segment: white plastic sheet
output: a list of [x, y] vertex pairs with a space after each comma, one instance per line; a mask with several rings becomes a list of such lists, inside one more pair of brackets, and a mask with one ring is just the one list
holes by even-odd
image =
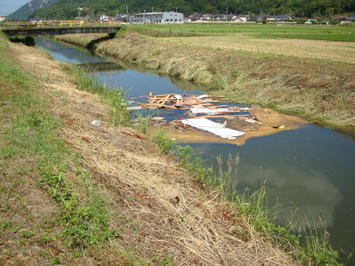
[[245, 134], [244, 132], [235, 130], [234, 129], [226, 128], [224, 124], [217, 123], [205, 118], [192, 118], [194, 119], [190, 119], [182, 120], [182, 123], [199, 129], [205, 131], [207, 131], [220, 137], [227, 139], [236, 139], [236, 138]]

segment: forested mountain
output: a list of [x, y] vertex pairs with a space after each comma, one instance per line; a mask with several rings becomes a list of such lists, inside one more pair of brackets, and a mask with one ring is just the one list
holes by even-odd
[[[104, 13], [109, 15], [113, 15], [117, 13], [126, 13], [127, 8], [129, 12], [156, 11], [162, 11], [177, 10], [187, 15], [195, 12], [206, 13], [235, 13], [240, 14], [251, 13], [257, 15], [261, 13], [266, 14], [286, 14], [298, 16], [312, 16], [331, 15], [336, 13], [349, 12], [355, 12], [355, 0], [60, 0], [57, 2], [44, 8], [38, 10], [31, 14], [31, 17], [52, 19], [67, 18], [72, 18], [79, 15], [96, 15]], [[80, 7], [85, 7], [88, 9], [77, 9]]]
[[50, 6], [52, 4], [56, 2], [58, 2], [58, 0], [33, 0], [28, 3], [27, 3], [13, 13], [8, 16], [9, 19], [16, 19], [20, 20], [27, 19], [34, 11], [44, 7]]

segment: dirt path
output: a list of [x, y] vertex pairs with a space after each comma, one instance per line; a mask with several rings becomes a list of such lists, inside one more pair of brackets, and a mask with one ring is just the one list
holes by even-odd
[[[20, 45], [11, 45], [11, 50], [23, 68], [39, 79], [42, 85], [42, 96], [50, 102], [50, 112], [63, 122], [62, 135], [69, 146], [80, 151], [84, 158], [86, 168], [89, 169], [97, 184], [108, 199], [113, 213], [112, 226], [120, 228], [121, 232], [119, 238], [112, 243], [113, 249], [119, 250], [126, 257], [142, 257], [147, 263], [162, 264], [167, 261], [180, 265], [200, 264], [205, 265], [284, 265], [293, 264], [289, 257], [261, 238], [250, 225], [246, 223], [243, 217], [236, 216], [230, 207], [213, 191], [207, 192], [182, 169], [168, 159], [158, 154], [153, 145], [121, 131], [132, 131], [126, 128], [113, 127], [108, 119], [108, 108], [101, 101], [99, 97], [76, 89], [72, 81], [64, 71], [65, 65], [54, 61], [38, 50]], [[106, 252], [100, 255], [103, 263], [119, 263]], [[100, 126], [91, 126], [91, 120], [101, 120]]]

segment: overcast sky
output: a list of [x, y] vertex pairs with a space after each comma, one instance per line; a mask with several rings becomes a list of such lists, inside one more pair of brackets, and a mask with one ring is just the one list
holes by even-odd
[[0, 0], [0, 16], [6, 16], [15, 11], [23, 5], [28, 2], [30, 2], [30, 0]]

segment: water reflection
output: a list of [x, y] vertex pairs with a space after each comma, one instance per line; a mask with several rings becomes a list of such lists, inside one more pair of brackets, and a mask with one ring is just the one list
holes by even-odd
[[80, 50], [67, 46], [61, 44], [53, 41], [41, 38], [36, 38], [35, 43], [36, 41], [36, 47], [46, 50], [50, 51], [53, 58], [59, 61], [66, 62], [72, 64], [84, 64], [91, 63], [106, 62], [106, 60], [99, 57], [91, 55], [88, 51]]
[[198, 94], [202, 92], [196, 90], [186, 91], [179, 88], [174, 85], [168, 78], [157, 75], [150, 73], [139, 72], [132, 70], [126, 70], [124, 71], [106, 71], [102, 72], [92, 73], [92, 76], [98, 81], [104, 84], [109, 88], [115, 89], [118, 88], [123, 88], [125, 92], [125, 96], [128, 98], [136, 97], [149, 94], [151, 92], [154, 94], [158, 94], [175, 93], [179, 94], [194, 93]]
[[[349, 137], [330, 130], [311, 125], [307, 125], [297, 130], [284, 132], [260, 138], [251, 139], [243, 146], [216, 143], [207, 145], [203, 143], [198, 144], [194, 143], [190, 144], [194, 151], [201, 155], [209, 165], [215, 165], [215, 158], [220, 153], [226, 162], [229, 152], [233, 155], [240, 154], [240, 161], [237, 179], [237, 186], [239, 191], [252, 190], [257, 189], [266, 179], [269, 187], [269, 202], [271, 206], [282, 202], [282, 208], [278, 209], [278, 218], [280, 223], [287, 223], [291, 215], [289, 207], [297, 208], [297, 212], [293, 216], [301, 228], [305, 226], [305, 218], [314, 226], [311, 220], [317, 220], [320, 215], [332, 236], [333, 244], [337, 247], [341, 247], [349, 251], [354, 247], [353, 238], [355, 231], [353, 224], [355, 217], [355, 210], [351, 205], [354, 201], [355, 146], [353, 140]], [[349, 235], [344, 234], [344, 227], [346, 227]]]

